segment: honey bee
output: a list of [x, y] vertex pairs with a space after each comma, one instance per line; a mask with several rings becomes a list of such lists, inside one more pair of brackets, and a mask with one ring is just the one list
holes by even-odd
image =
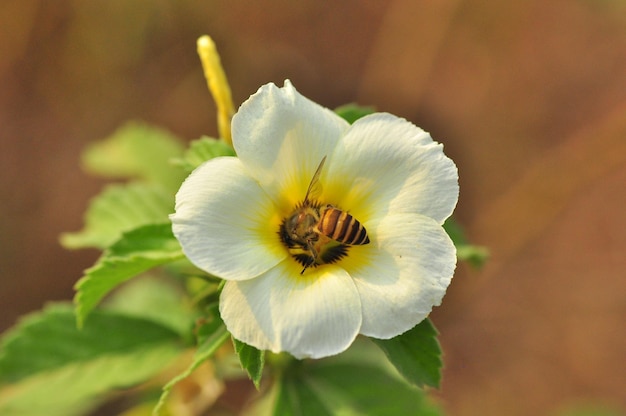
[[302, 203], [298, 204], [295, 210], [281, 224], [279, 233], [282, 241], [287, 247], [294, 258], [304, 266], [300, 274], [310, 267], [334, 262], [346, 255], [350, 246], [368, 244], [370, 241], [365, 228], [359, 221], [347, 212], [328, 204], [323, 205], [314, 199], [321, 191], [319, 180], [326, 158], [323, 157], [312, 178]]

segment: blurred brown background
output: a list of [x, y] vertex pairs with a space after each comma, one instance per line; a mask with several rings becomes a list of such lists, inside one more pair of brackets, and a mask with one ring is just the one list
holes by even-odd
[[6, 330], [20, 315], [39, 308], [45, 301], [71, 298], [73, 283], [98, 255], [96, 251], [67, 252], [57, 244], [59, 233], [80, 229], [83, 209], [104, 183], [81, 173], [78, 154], [88, 142], [103, 138], [128, 119], [140, 119], [162, 126], [187, 139], [216, 133], [215, 112], [195, 51], [195, 38], [206, 33], [214, 36], [231, 82], [235, 101], [240, 103], [263, 83], [290, 78], [302, 93], [329, 107], [355, 101], [406, 117], [431, 132], [460, 167], [461, 197], [456, 214], [474, 242], [490, 247], [492, 259], [481, 272], [461, 265], [443, 306], [433, 314], [447, 358], [443, 388], [437, 395], [452, 415], [556, 415], [585, 403], [626, 410], [626, 255], [626, 2], [616, 0], [442, 1], [228, 1], [24, 0], [0, 2], [0, 325]]

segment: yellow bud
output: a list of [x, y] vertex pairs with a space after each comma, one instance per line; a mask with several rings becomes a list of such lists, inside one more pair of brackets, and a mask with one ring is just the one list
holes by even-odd
[[217, 118], [219, 135], [227, 144], [232, 145], [230, 122], [234, 112], [234, 108], [232, 100], [231, 91], [214, 42], [208, 35], [203, 35], [197, 41], [197, 49], [203, 68], [205, 77], [210, 91], [216, 103], [217, 109]]

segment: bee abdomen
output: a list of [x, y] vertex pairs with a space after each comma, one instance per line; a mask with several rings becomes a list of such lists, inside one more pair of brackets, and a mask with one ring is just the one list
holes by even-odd
[[336, 208], [328, 207], [323, 213], [319, 226], [320, 232], [326, 236], [338, 242], [348, 245], [361, 245], [368, 244], [370, 241], [365, 228], [356, 218], [346, 212]]

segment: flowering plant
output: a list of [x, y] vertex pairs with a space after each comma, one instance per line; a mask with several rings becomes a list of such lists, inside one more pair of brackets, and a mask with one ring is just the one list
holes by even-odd
[[[173, 229], [186, 255], [196, 266], [227, 281], [220, 297], [220, 314], [233, 336], [260, 349], [276, 352], [286, 351], [299, 358], [334, 355], [347, 349], [359, 333], [377, 338], [389, 339], [407, 331], [427, 317], [433, 305], [439, 304], [452, 277], [456, 261], [454, 245], [441, 226], [455, 206], [458, 194], [457, 173], [454, 164], [425, 132], [406, 121], [387, 114], [369, 114], [351, 125], [336, 114], [315, 104], [299, 94], [287, 81], [281, 90], [272, 84], [264, 86], [240, 107], [232, 122], [233, 144], [238, 157], [213, 158], [195, 170], [183, 184], [176, 197], [176, 213], [172, 215]], [[322, 159], [324, 164], [314, 185], [324, 184], [311, 203], [304, 195]], [[326, 227], [318, 226], [322, 221], [320, 208], [331, 204], [336, 214], [350, 212], [350, 217], [339, 219], [325, 215]], [[296, 224], [288, 231], [284, 224], [289, 221], [312, 222], [307, 225]], [[320, 235], [328, 237], [323, 245]]]
[[170, 379], [157, 399], [138, 403], [136, 409], [150, 409], [163, 414], [198, 414], [209, 408], [228, 408], [224, 394], [242, 375], [250, 378], [259, 392], [242, 391], [254, 401], [237, 400], [237, 411], [277, 414], [333, 414], [340, 410], [373, 414], [438, 414], [437, 407], [426, 399], [420, 387], [440, 385], [441, 355], [434, 328], [427, 318], [433, 306], [439, 305], [452, 278], [457, 257], [480, 262], [485, 253], [465, 243], [457, 227], [448, 220], [459, 198], [457, 168], [428, 134], [405, 119], [351, 105], [331, 112], [301, 95], [288, 80], [283, 87], [264, 85], [234, 112], [229, 88], [211, 39], [203, 36], [197, 44], [211, 91], [217, 102], [220, 139], [200, 138], [184, 150], [177, 138], [152, 127], [131, 123], [85, 153], [86, 165], [95, 173], [132, 179], [127, 183], [110, 186], [90, 204], [83, 231], [64, 235], [61, 242], [69, 248], [96, 247], [105, 252], [76, 285], [75, 310], [60, 302], [28, 317], [3, 337], [0, 364], [1, 381], [15, 385], [0, 392], [0, 411], [24, 414], [79, 414], [101, 402], [112, 389], [140, 385], [148, 392], [167, 373]]

